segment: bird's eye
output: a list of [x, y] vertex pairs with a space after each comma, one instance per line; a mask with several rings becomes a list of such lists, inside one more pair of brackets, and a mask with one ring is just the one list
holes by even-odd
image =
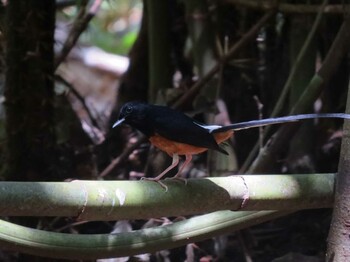
[[129, 114], [133, 111], [133, 108], [130, 106], [126, 107], [126, 108], [125, 112]]

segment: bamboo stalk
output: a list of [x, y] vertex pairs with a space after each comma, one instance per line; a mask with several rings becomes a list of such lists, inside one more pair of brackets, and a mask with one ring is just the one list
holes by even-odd
[[199, 179], [189, 179], [186, 185], [180, 181], [169, 180], [163, 181], [170, 189], [166, 192], [159, 184], [148, 181], [74, 181], [69, 183], [65, 182], [0, 182], [0, 216], [59, 216], [76, 217], [80, 220], [103, 220], [107, 221], [125, 219], [144, 219], [153, 217], [172, 216], [179, 216], [201, 214], [221, 210], [290, 210], [331, 207], [333, 200], [334, 174], [315, 174], [311, 175], [254, 175], [234, 176]]

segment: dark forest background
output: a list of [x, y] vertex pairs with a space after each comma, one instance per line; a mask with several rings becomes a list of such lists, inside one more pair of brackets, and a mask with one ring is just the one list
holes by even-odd
[[[349, 80], [349, 48], [339, 31], [349, 29], [348, 14], [349, 6], [341, 1], [263, 1], [249, 0], [133, 1], [34, 1], [2, 1], [0, 12], [1, 31], [0, 74], [1, 103], [0, 108], [0, 134], [1, 180], [14, 181], [49, 181], [138, 179], [143, 176], [155, 176], [172, 161], [167, 155], [153, 148], [134, 130], [125, 126], [112, 131], [111, 127], [123, 103], [134, 100], [167, 105], [183, 111], [202, 122], [222, 125], [255, 119], [305, 113], [345, 112]], [[184, 172], [187, 179], [240, 173], [278, 174], [331, 173], [337, 172], [342, 134], [342, 120], [327, 120], [308, 121], [298, 125], [238, 131], [225, 148], [230, 152], [230, 158], [211, 152], [195, 156], [192, 165]], [[202, 242], [143, 256], [127, 258], [123, 261], [225, 261], [324, 261], [332, 211], [323, 209], [297, 212], [289, 216]], [[58, 218], [5, 218], [23, 225], [52, 231], [74, 233], [108, 233], [119, 228], [141, 229], [147, 221], [103, 222], [78, 223], [72, 219]], [[0, 259], [4, 261], [41, 261], [46, 259], [12, 252], [0, 251]], [[262, 154], [264, 144], [270, 146], [268, 155]]]

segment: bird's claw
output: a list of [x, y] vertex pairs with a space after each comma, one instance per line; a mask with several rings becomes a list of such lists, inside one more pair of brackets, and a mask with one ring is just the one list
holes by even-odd
[[164, 191], [167, 192], [168, 190], [168, 186], [165, 185], [160, 179], [156, 178], [146, 177], [142, 177], [141, 180], [152, 181], [157, 183], [166, 190]]
[[182, 182], [186, 185], [187, 185], [187, 179], [176, 175], [175, 176], [170, 178], [165, 178], [168, 180], [172, 180]]

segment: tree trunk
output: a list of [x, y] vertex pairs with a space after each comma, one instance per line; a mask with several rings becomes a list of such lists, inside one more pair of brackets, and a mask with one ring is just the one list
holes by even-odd
[[53, 64], [54, 54], [53, 50], [55, 21], [55, 1], [39, 1], [31, 0], [27, 1], [13, 0], [8, 2], [6, 17], [7, 50], [6, 57], [7, 68], [5, 89], [6, 107], [6, 122], [7, 144], [6, 173], [9, 180], [28, 180], [47, 179], [49, 174], [55, 169], [53, 163], [54, 157], [55, 141], [53, 117], [53, 86]]
[[[339, 262], [344, 261], [349, 261], [350, 257], [350, 207], [350, 121], [344, 121], [343, 137], [340, 158], [338, 172], [338, 177], [336, 185], [335, 201], [331, 227], [328, 240], [327, 261], [335, 261]], [[346, 113], [350, 113], [350, 81], [348, 95]]]

